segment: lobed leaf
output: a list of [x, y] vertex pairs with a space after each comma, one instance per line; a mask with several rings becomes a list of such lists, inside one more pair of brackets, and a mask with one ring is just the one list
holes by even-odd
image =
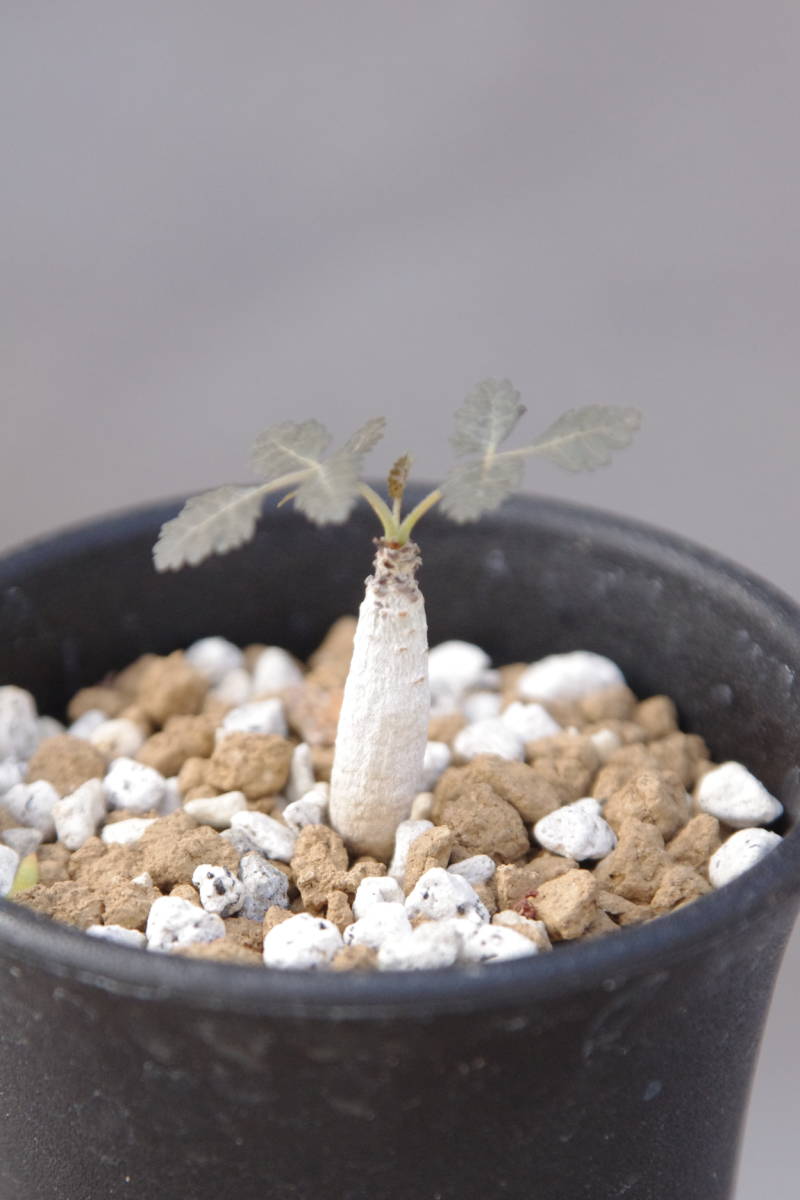
[[441, 509], [449, 517], [459, 523], [477, 520], [482, 515], [495, 509], [520, 487], [523, 475], [523, 462], [518, 458], [507, 458], [497, 457], [458, 465], [451, 470], [441, 487], [442, 496]]
[[613, 452], [628, 446], [641, 424], [641, 414], [636, 409], [613, 406], [591, 406], [570, 410], [557, 420], [537, 441], [527, 448], [527, 452], [545, 457], [564, 469], [575, 472], [595, 469], [610, 463]]
[[294, 493], [294, 506], [316, 524], [337, 524], [344, 521], [350, 513], [359, 495], [359, 457], [345, 447], [318, 465]]
[[371, 451], [383, 437], [387, 422], [384, 416], [372, 419], [354, 433], [346, 443], [343, 449], [360, 457]]
[[263, 489], [259, 487], [245, 487], [229, 485], [206, 492], [187, 501], [179, 515], [163, 525], [153, 552], [155, 566], [158, 571], [175, 570], [186, 564], [195, 565], [214, 553], [221, 554], [240, 546], [252, 537], [261, 507]]
[[508, 380], [497, 381], [488, 379], [479, 384], [467, 397], [455, 417], [455, 430], [450, 440], [457, 454], [492, 454], [510, 434], [527, 408], [521, 404], [519, 394]]
[[331, 435], [321, 423], [313, 419], [299, 423], [284, 422], [269, 428], [257, 436], [251, 452], [251, 465], [256, 473], [268, 483], [286, 474], [309, 469], [318, 463], [331, 441]]

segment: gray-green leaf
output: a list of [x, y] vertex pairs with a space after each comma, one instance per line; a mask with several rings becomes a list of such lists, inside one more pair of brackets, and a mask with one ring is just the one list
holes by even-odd
[[459, 523], [477, 520], [482, 515], [495, 509], [519, 488], [523, 477], [523, 462], [518, 458], [488, 458], [484, 460], [458, 465], [451, 470], [441, 487], [442, 495], [441, 509], [449, 517]]
[[228, 485], [206, 492], [187, 501], [179, 515], [163, 525], [153, 552], [155, 566], [158, 571], [175, 570], [186, 564], [195, 565], [214, 553], [223, 553], [242, 545], [252, 537], [260, 511], [263, 494], [262, 488]]
[[455, 429], [450, 441], [457, 454], [492, 454], [510, 434], [527, 408], [521, 404], [519, 394], [508, 380], [499, 381], [488, 379], [480, 383], [466, 399], [455, 417]]
[[358, 497], [358, 475], [359, 459], [351, 451], [344, 447], [316, 467], [294, 494], [294, 506], [311, 520], [320, 525], [342, 523], [350, 513]]
[[584, 408], [570, 410], [557, 420], [526, 452], [547, 458], [566, 470], [575, 472], [594, 469], [608, 464], [611, 460], [613, 452], [627, 446], [640, 426], [642, 417], [638, 410], [630, 408], [592, 405]]
[[384, 435], [386, 426], [386, 418], [379, 417], [370, 420], [354, 433], [344, 446], [345, 450], [360, 457], [371, 451]]
[[283, 422], [264, 431], [257, 437], [251, 452], [251, 463], [255, 472], [268, 483], [286, 474], [309, 469], [319, 461], [331, 441], [331, 435], [321, 423], [312, 419], [301, 423]]

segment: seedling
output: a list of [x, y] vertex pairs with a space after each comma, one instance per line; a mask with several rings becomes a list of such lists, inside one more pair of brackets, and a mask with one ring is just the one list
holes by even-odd
[[608, 465], [614, 451], [628, 446], [641, 421], [635, 409], [594, 405], [568, 411], [534, 442], [514, 449], [501, 449], [526, 410], [510, 381], [487, 380], [478, 385], [457, 412], [451, 443], [459, 460], [441, 484], [404, 515], [403, 501], [411, 463], [408, 454], [396, 460], [387, 480], [388, 502], [360, 478], [363, 460], [384, 435], [385, 418], [369, 420], [340, 449], [328, 454], [331, 436], [319, 421], [285, 422], [266, 430], [255, 441], [250, 462], [263, 482], [249, 487], [225, 486], [190, 499], [177, 517], [163, 525], [154, 552], [155, 566], [160, 572], [198, 563], [210, 555], [234, 549], [252, 538], [265, 496], [283, 493], [280, 504], [290, 502], [317, 525], [343, 523], [361, 497], [373, 510], [383, 530], [360, 610], [338, 727], [330, 791], [330, 822], [355, 852], [389, 857], [397, 825], [408, 816], [420, 779], [427, 736], [430, 702], [427, 671], [427, 630], [423, 598], [416, 579], [421, 554], [411, 537], [419, 520], [436, 505], [454, 522], [472, 522], [501, 505], [522, 483], [526, 459], [539, 455], [574, 473]]

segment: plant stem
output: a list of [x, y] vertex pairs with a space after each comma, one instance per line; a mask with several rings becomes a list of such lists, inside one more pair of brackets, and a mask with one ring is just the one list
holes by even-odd
[[359, 483], [359, 492], [373, 510], [381, 523], [386, 540], [392, 542], [400, 542], [400, 529], [397, 521], [385, 502], [379, 494], [366, 483]]
[[401, 544], [406, 544], [416, 524], [442, 497], [442, 491], [437, 488], [422, 499], [407, 516], [399, 527], [397, 541]]

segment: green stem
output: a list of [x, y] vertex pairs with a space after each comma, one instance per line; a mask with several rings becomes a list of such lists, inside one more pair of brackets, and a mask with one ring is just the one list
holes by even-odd
[[381, 497], [368, 484], [360, 483], [359, 488], [360, 493], [374, 511], [382, 525], [387, 541], [400, 541], [400, 528], [391, 511]]
[[415, 525], [442, 497], [442, 491], [437, 488], [422, 499], [407, 516], [399, 527], [397, 540], [402, 544], [406, 543], [409, 539]]

